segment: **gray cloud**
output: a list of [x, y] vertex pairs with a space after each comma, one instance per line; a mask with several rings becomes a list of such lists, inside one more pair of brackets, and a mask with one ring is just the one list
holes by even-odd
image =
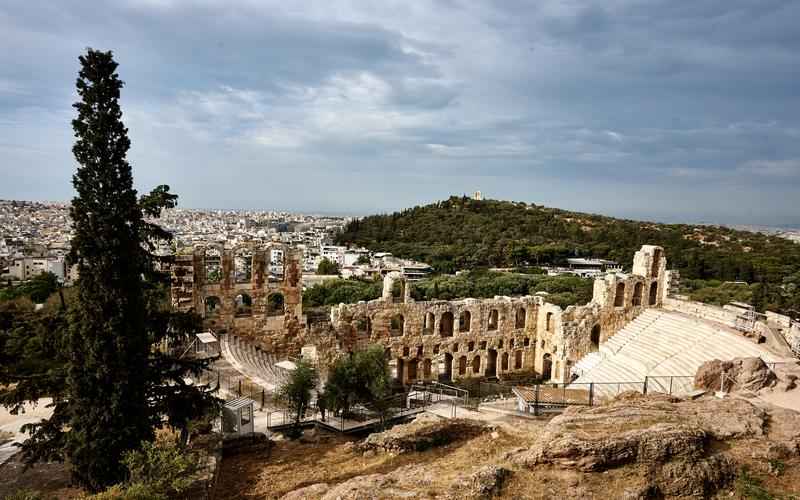
[[620, 0], [581, 2], [504, 0], [487, 3], [456, 0], [422, 2], [250, 1], [185, 3], [171, 0], [130, 1], [107, 5], [75, 1], [52, 2], [10, 0], [0, 10], [0, 143], [0, 198], [68, 199], [71, 195], [70, 117], [78, 55], [88, 46], [115, 50], [126, 85], [122, 101], [133, 144], [131, 159], [140, 185], [170, 182], [188, 206], [267, 207], [348, 212], [384, 211], [478, 189], [494, 196], [634, 217], [695, 220], [800, 222], [793, 201], [800, 192], [800, 101], [796, 87], [800, 71], [800, 34], [794, 25], [800, 4], [789, 1], [710, 0], [695, 2]]

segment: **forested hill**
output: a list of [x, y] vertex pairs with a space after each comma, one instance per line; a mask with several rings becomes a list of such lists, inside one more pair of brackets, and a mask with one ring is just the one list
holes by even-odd
[[786, 239], [719, 227], [643, 222], [561, 210], [526, 203], [491, 200], [478, 201], [465, 197], [452, 197], [447, 200], [386, 215], [375, 215], [352, 221], [338, 237], [339, 243], [364, 246], [375, 251], [388, 251], [398, 256], [416, 259], [429, 263], [439, 272], [448, 272], [463, 269], [563, 263], [566, 258], [574, 256], [608, 258], [619, 262], [626, 268], [630, 268], [634, 252], [644, 244], [656, 244], [665, 247], [669, 267], [680, 269], [683, 278], [708, 280], [757, 282], [766, 284], [758, 293], [773, 297], [760, 297], [760, 301], [769, 300], [778, 308], [799, 307], [798, 290], [800, 286], [800, 246]]

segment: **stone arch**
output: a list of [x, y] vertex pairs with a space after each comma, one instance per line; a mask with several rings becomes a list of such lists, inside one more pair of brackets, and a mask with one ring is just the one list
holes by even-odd
[[497, 360], [498, 354], [495, 349], [489, 349], [487, 352], [487, 361], [485, 370], [484, 375], [487, 377], [493, 377], [497, 375]]
[[501, 358], [501, 371], [505, 372], [509, 370], [509, 354], [506, 352], [504, 352]]
[[526, 310], [523, 306], [517, 309], [515, 316], [515, 328], [519, 329], [525, 327], [526, 317]]
[[600, 324], [595, 324], [592, 329], [590, 336], [590, 352], [597, 352], [599, 349], [601, 330]]
[[207, 296], [204, 301], [204, 317], [208, 318], [212, 317], [216, 317], [219, 315], [221, 308], [221, 302], [218, 296]]
[[459, 358], [459, 362], [458, 371], [459, 375], [465, 375], [466, 373], [467, 364], [467, 360], [466, 356], [462, 356]]
[[478, 374], [480, 371], [480, 367], [481, 361], [480, 356], [475, 356], [472, 361], [471, 365], [473, 374]]
[[659, 248], [655, 248], [653, 254], [651, 269], [651, 277], [657, 277], [659, 273], [660, 269], [660, 263], [662, 254], [662, 250]]
[[553, 320], [552, 322], [553, 313], [551, 312], [547, 312], [546, 317], [546, 321], [545, 330], [549, 332], [551, 332], [553, 327]]
[[515, 364], [514, 368], [517, 370], [522, 369], [523, 363], [523, 353], [521, 350], [517, 350], [516, 352], [515, 350]]
[[492, 331], [497, 330], [499, 321], [499, 311], [496, 309], [492, 309], [489, 314], [488, 324], [487, 326], [487, 330]]
[[545, 353], [543, 357], [542, 368], [542, 380], [550, 380], [552, 376], [552, 361], [550, 353]]
[[252, 297], [246, 293], [243, 292], [236, 295], [234, 299], [235, 315], [239, 317], [252, 316]]
[[469, 341], [467, 345], [467, 351], [470, 352], [474, 350], [475, 343], [473, 342], [475, 341]]
[[222, 267], [222, 250], [218, 247], [212, 246], [206, 248], [204, 252], [204, 264], [205, 282], [208, 284], [216, 284], [222, 281], [223, 268]]
[[459, 316], [459, 332], [469, 332], [471, 325], [471, 313], [467, 310], [463, 310]]
[[449, 353], [445, 353], [444, 358], [444, 373], [440, 373], [439, 377], [445, 381], [452, 381], [453, 361], [453, 356]]
[[234, 283], [250, 283], [253, 276], [253, 252], [251, 248], [247, 247], [239, 247], [234, 250]]
[[448, 311], [443, 313], [440, 319], [439, 331], [440, 337], [453, 337], [453, 324], [454, 320], [453, 313]]
[[657, 293], [658, 285], [657, 281], [655, 281], [651, 283], [649, 293], [649, 305], [654, 306], [652, 305], [656, 305], [657, 301]]
[[407, 364], [407, 375], [406, 379], [410, 382], [416, 381], [418, 377], [418, 360], [412, 358]]
[[356, 319], [356, 330], [359, 336], [363, 336], [367, 337], [371, 336], [371, 321], [369, 316], [364, 316]]
[[266, 304], [266, 316], [281, 316], [285, 314], [285, 303], [284, 296], [280, 293], [272, 293], [267, 297]]
[[432, 378], [432, 364], [430, 359], [426, 358], [423, 362], [423, 377], [421, 377], [425, 380], [428, 380]]
[[615, 295], [614, 304], [615, 307], [620, 307], [624, 306], [625, 290], [625, 286], [624, 282], [617, 283]]
[[287, 255], [286, 249], [281, 245], [273, 246], [268, 247], [266, 255], [268, 260], [267, 264], [268, 270], [268, 277], [272, 280], [281, 280], [284, 274]]
[[432, 334], [434, 330], [435, 320], [435, 316], [433, 312], [427, 312], [425, 316], [424, 324], [423, 329], [423, 334], [426, 335]]
[[391, 318], [390, 323], [390, 336], [402, 336], [404, 333], [404, 318], [402, 314], [396, 314]]
[[632, 303], [633, 306], [640, 306], [642, 303], [643, 289], [643, 285], [641, 282], [637, 282], [634, 286], [634, 289]]

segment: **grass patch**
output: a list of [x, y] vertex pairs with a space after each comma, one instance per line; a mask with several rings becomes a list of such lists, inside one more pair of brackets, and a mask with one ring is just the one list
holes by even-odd
[[749, 500], [774, 500], [775, 497], [764, 488], [761, 480], [751, 475], [749, 469], [743, 466], [736, 480], [736, 490], [738, 495], [742, 498]]

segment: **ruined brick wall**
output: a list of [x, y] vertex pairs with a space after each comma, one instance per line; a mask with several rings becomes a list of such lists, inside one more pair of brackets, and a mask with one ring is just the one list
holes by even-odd
[[[301, 252], [281, 244], [269, 244], [264, 246], [244, 245], [233, 248], [225, 248], [213, 245], [195, 248], [192, 254], [177, 256], [171, 270], [172, 278], [172, 306], [179, 310], [196, 312], [203, 317], [204, 327], [220, 333], [228, 332], [249, 338], [271, 352], [299, 352], [300, 347], [296, 339], [305, 331], [305, 320], [302, 314]], [[275, 275], [270, 273], [272, 251], [280, 251], [283, 257], [278, 267], [283, 270], [281, 274]]]
[[[206, 272], [217, 257], [209, 257], [207, 248], [197, 249], [192, 256], [180, 256], [173, 267], [173, 303], [176, 308], [201, 312], [207, 327], [249, 337], [265, 349], [275, 352], [298, 355], [304, 345], [313, 348], [321, 368], [340, 355], [377, 343], [385, 348], [394, 376], [404, 383], [427, 380], [447, 381], [471, 378], [502, 377], [529, 374], [559, 382], [569, 382], [570, 368], [585, 355], [598, 350], [599, 346], [647, 307], [660, 307], [664, 300], [666, 260], [661, 247], [645, 246], [634, 256], [633, 274], [609, 273], [595, 279], [592, 301], [585, 305], [561, 308], [538, 296], [415, 302], [411, 297], [410, 286], [399, 272], [385, 276], [381, 299], [355, 304], [341, 304], [332, 308], [329, 322], [308, 326], [302, 314], [302, 293], [300, 275], [300, 252], [281, 246], [285, 256], [283, 278], [278, 281], [268, 278], [269, 248], [252, 248], [252, 276], [246, 283], [238, 282], [237, 249], [219, 249], [219, 283], [208, 283]], [[285, 312], [277, 316], [268, 310], [269, 296], [279, 292], [285, 300]], [[236, 298], [243, 292], [252, 298], [252, 311], [244, 315]], [[220, 310], [210, 313], [207, 306], [210, 297], [220, 298]]]

